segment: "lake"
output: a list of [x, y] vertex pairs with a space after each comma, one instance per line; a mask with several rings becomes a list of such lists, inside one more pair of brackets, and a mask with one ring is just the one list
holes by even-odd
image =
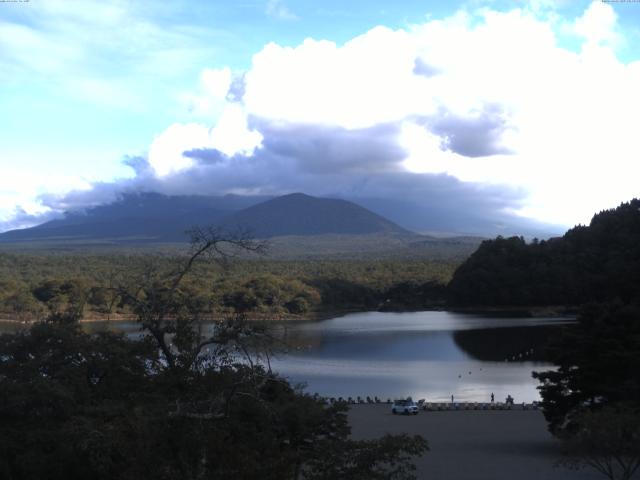
[[[450, 401], [452, 394], [456, 401], [489, 401], [492, 391], [497, 401], [503, 401], [509, 394], [518, 402], [540, 400], [536, 382], [531, 375], [532, 371], [554, 368], [541, 356], [543, 344], [562, 327], [573, 322], [573, 318], [516, 318], [434, 311], [401, 313], [373, 312], [356, 313], [317, 322], [288, 322], [277, 327], [289, 346], [288, 351], [271, 359], [272, 368], [295, 383], [305, 382], [307, 392], [336, 397], [377, 396], [381, 399], [410, 396], [416, 399], [425, 398], [429, 401]], [[108, 329], [122, 330], [132, 337], [140, 333], [136, 323], [94, 322], [83, 326], [89, 331]], [[0, 324], [0, 331], [15, 330], [16, 324]]]
[[492, 391], [497, 401], [503, 401], [509, 394], [518, 402], [539, 400], [538, 382], [531, 377], [531, 371], [553, 368], [541, 355], [542, 347], [546, 340], [558, 332], [559, 327], [574, 322], [572, 318], [505, 318], [438, 311], [391, 313], [373, 312], [357, 313], [318, 322], [298, 323], [286, 326], [292, 350], [271, 362], [274, 369], [294, 382], [306, 382], [308, 392], [316, 392], [324, 396], [377, 396], [382, 399], [411, 396], [415, 399], [425, 398], [429, 401], [448, 401], [453, 394], [456, 401], [489, 401]]

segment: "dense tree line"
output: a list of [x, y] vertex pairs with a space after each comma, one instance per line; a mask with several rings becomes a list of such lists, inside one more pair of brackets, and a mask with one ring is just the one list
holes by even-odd
[[566, 328], [563, 333], [551, 343], [548, 353], [559, 369], [533, 374], [543, 383], [540, 388], [544, 401], [544, 412], [554, 433], [570, 432], [577, 427], [574, 421], [576, 413], [585, 408], [597, 409], [607, 405], [633, 405], [640, 410], [640, 307], [636, 304], [624, 304], [616, 302], [603, 304], [593, 303], [584, 305], [579, 313], [577, 325]]
[[[515, 307], [561, 305], [579, 308], [577, 324], [566, 327], [562, 334], [551, 337], [551, 343], [544, 356], [556, 365], [557, 369], [533, 374], [540, 382], [543, 410], [551, 432], [561, 439], [568, 455], [564, 460], [572, 467], [589, 466], [611, 479], [630, 479], [640, 467], [640, 293], [640, 200], [635, 199], [616, 208], [596, 214], [588, 226], [577, 226], [561, 237], [543, 241], [526, 242], [522, 237], [499, 238], [484, 242], [455, 272], [447, 287], [448, 303], [455, 306]], [[492, 335], [486, 342], [495, 341], [497, 336]]]
[[551, 432], [561, 439], [568, 455], [565, 460], [571, 467], [590, 466], [610, 479], [631, 479], [640, 465], [640, 201], [636, 199], [595, 215], [588, 226], [576, 226], [561, 237], [527, 243], [522, 237], [499, 238], [484, 242], [455, 272], [447, 287], [448, 303], [455, 306], [508, 307], [564, 305], [580, 308], [576, 324], [565, 328], [564, 334], [552, 336], [550, 346], [543, 355], [557, 366], [555, 370], [533, 373], [539, 381], [545, 416]]
[[[183, 288], [188, 291], [191, 301], [199, 304], [204, 312], [219, 314], [250, 313], [261, 315], [305, 315], [315, 312], [349, 309], [406, 308], [419, 308], [441, 304], [444, 297], [442, 285], [448, 281], [457, 263], [450, 261], [298, 261], [242, 260], [227, 266], [198, 262], [194, 265], [195, 276], [185, 281]], [[102, 256], [68, 255], [0, 254], [0, 314], [17, 319], [35, 319], [71, 308], [86, 316], [110, 318], [115, 314], [131, 314], [131, 305], [113, 296], [111, 286], [123, 276], [147, 271], [150, 267], [170, 269], [178, 265], [185, 256], [165, 255]]]
[[551, 342], [547, 354], [558, 367], [552, 371], [534, 372], [534, 377], [540, 380], [543, 410], [551, 432], [562, 440], [567, 454], [565, 461], [571, 467], [587, 466], [595, 469], [611, 480], [629, 480], [640, 467], [640, 365], [640, 304], [615, 302], [592, 303], [582, 306], [576, 325], [567, 328]]
[[578, 226], [570, 230], [562, 237], [528, 243], [521, 237], [502, 238], [486, 241], [456, 270], [448, 287], [449, 302], [454, 305], [492, 306], [563, 305], [580, 305], [586, 302], [616, 299], [627, 302], [640, 296], [640, 200], [635, 199], [614, 209], [601, 212], [594, 216], [589, 226]]

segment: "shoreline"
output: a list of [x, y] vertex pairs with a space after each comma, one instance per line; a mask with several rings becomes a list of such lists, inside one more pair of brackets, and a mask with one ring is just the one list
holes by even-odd
[[451, 306], [445, 310], [456, 313], [482, 314], [491, 315], [505, 316], [509, 315], [514, 316], [520, 316], [528, 318], [549, 317], [564, 317], [577, 315], [580, 306], [570, 305], [549, 305], [547, 306], [468, 306], [463, 307], [459, 306]]
[[[246, 316], [248, 321], [283, 322], [308, 322], [319, 321], [342, 316], [352, 313], [358, 313], [376, 310], [369, 310], [346, 309], [344, 310], [338, 310], [314, 312], [308, 315], [282, 314], [252, 314]], [[109, 322], [117, 323], [136, 322], [138, 317], [134, 314], [113, 314], [101, 316], [91, 314], [81, 318], [78, 322], [82, 324], [86, 323]], [[4, 314], [0, 314], [0, 323], [12, 323], [16, 324], [29, 325], [37, 323], [44, 318], [32, 318], [18, 319], [10, 315]], [[218, 322], [232, 317], [236, 314], [223, 314], [221, 315], [204, 315], [200, 318], [207, 322]]]
[[[560, 305], [550, 306], [502, 307], [498, 306], [490, 307], [463, 307], [435, 305], [430, 307], [400, 309], [366, 309], [350, 308], [330, 310], [321, 310], [313, 311], [303, 315], [289, 314], [275, 314], [255, 313], [247, 315], [247, 320], [252, 321], [277, 322], [315, 322], [339, 317], [355, 313], [379, 312], [384, 313], [405, 313], [427, 311], [445, 311], [455, 313], [460, 313], [530, 318], [548, 317], [557, 318], [577, 315], [578, 306], [564, 306]], [[93, 312], [79, 320], [80, 323], [115, 322], [113, 323], [136, 322], [137, 318], [135, 314], [116, 313], [107, 315], [97, 315]], [[0, 314], [0, 323], [11, 323], [27, 325], [36, 323], [42, 319], [33, 318], [17, 319], [8, 314]], [[236, 314], [221, 314], [219, 315], [203, 315], [202, 320], [209, 322], [219, 322], [234, 316]]]

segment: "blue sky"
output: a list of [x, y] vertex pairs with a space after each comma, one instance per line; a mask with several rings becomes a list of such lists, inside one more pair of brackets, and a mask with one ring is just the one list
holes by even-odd
[[[633, 109], [640, 101], [640, 4], [578, 1], [469, 1], [465, 2], [391, 1], [166, 1], [31, 0], [0, 5], [0, 230], [28, 225], [67, 209], [112, 200], [121, 190], [156, 190], [168, 193], [285, 193], [302, 190], [321, 195], [396, 197], [412, 192], [418, 204], [435, 178], [458, 182], [450, 195], [485, 195], [483, 202], [502, 213], [567, 225], [586, 221], [596, 209], [610, 207], [639, 193], [630, 180], [637, 172], [638, 149], [630, 139]], [[373, 162], [369, 144], [388, 154]], [[573, 199], [559, 208], [570, 183]], [[191, 180], [211, 177], [211, 188]], [[584, 172], [584, 179], [570, 178], [576, 168]], [[242, 89], [236, 99], [228, 100], [232, 88]], [[223, 160], [206, 163], [212, 151]], [[127, 165], [126, 159], [135, 158], [136, 170]], [[398, 178], [398, 191], [386, 187]], [[473, 54], [476, 44], [488, 47]], [[569, 135], [555, 135], [566, 127]], [[360, 145], [362, 156], [350, 146]]]

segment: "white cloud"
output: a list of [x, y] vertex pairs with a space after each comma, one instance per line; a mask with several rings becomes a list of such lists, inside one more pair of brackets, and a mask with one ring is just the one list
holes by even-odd
[[[640, 107], [638, 62], [625, 65], [615, 55], [616, 18], [611, 6], [595, 1], [573, 26], [584, 38], [583, 49], [577, 53], [560, 47], [556, 31], [564, 28], [556, 17], [542, 17], [524, 8], [505, 13], [485, 9], [476, 14], [462, 13], [441, 21], [432, 21], [402, 31], [378, 27], [340, 46], [331, 42], [310, 40], [294, 48], [270, 44], [256, 55], [246, 77], [245, 105], [249, 113], [273, 122], [344, 127], [348, 129], [366, 128], [385, 123], [404, 124], [400, 140], [408, 152], [407, 165], [414, 171], [447, 173], [465, 181], [512, 185], [529, 191], [528, 203], [518, 211], [544, 220], [569, 224], [588, 221], [593, 212], [638, 195], [638, 187], [627, 179], [640, 177], [637, 159], [640, 151], [632, 130], [635, 116]], [[442, 148], [448, 138], [435, 136], [435, 126], [445, 115], [459, 119], [460, 128], [470, 128], [488, 108], [501, 112], [499, 130], [480, 138], [491, 138], [512, 154], [500, 154], [470, 158]], [[414, 69], [417, 57], [437, 74], [416, 76]], [[414, 118], [427, 118], [427, 122], [415, 122]], [[418, 125], [427, 125], [420, 135]]]
[[[359, 188], [374, 196], [371, 185], [385, 185], [385, 175], [402, 171], [419, 182], [428, 177], [423, 173], [448, 175], [466, 183], [502, 187], [527, 194], [523, 202], [507, 195], [513, 211], [545, 221], [569, 224], [588, 221], [594, 212], [640, 195], [637, 180], [640, 176], [640, 148], [635, 130], [639, 108], [640, 62], [623, 63], [616, 55], [618, 28], [612, 7], [595, 1], [575, 22], [548, 13], [545, 0], [532, 9], [524, 6], [505, 13], [491, 10], [463, 11], [451, 17], [396, 30], [379, 26], [339, 46], [331, 41], [308, 39], [294, 48], [270, 43], [254, 56], [251, 68], [241, 76], [226, 67], [202, 71], [200, 90], [187, 98], [204, 123], [174, 124], [153, 140], [147, 158], [157, 178], [168, 184], [175, 175], [177, 188], [185, 191], [196, 182], [204, 189], [213, 177], [218, 190], [265, 192], [296, 189], [295, 180], [314, 194], [338, 194], [337, 187], [356, 194]], [[206, 163], [204, 152], [186, 156], [183, 152], [216, 149], [227, 158]], [[568, 30], [581, 41], [580, 49], [564, 49], [560, 41]], [[230, 88], [241, 79], [243, 88], [230, 99]], [[402, 197], [404, 192], [400, 186], [394, 195]], [[375, 153], [364, 145], [375, 145]], [[504, 209], [505, 200], [495, 203]], [[272, 8], [284, 7], [276, 1]]]
[[225, 67], [218, 69], [204, 69], [200, 75], [200, 91], [196, 93], [184, 93], [181, 97], [182, 102], [191, 113], [196, 116], [205, 118], [211, 122], [216, 121], [226, 105], [226, 98], [231, 87], [234, 77], [230, 67]]
[[211, 141], [209, 147], [217, 150], [230, 157], [238, 154], [247, 156], [251, 155], [261, 144], [263, 137], [258, 131], [249, 129], [246, 114], [241, 106], [231, 104], [226, 107], [216, 125], [211, 131]]
[[219, 69], [205, 69], [201, 75], [201, 82], [207, 94], [213, 98], [220, 101], [225, 99], [231, 85], [232, 79], [231, 69], [227, 67]]
[[404, 146], [408, 153], [407, 157], [403, 163], [408, 170], [418, 173], [429, 173], [440, 174], [449, 172], [452, 168], [452, 163], [456, 161], [462, 161], [462, 157], [452, 152], [443, 150], [442, 145], [442, 139], [438, 136], [430, 132], [422, 126], [406, 120], [402, 125], [400, 137], [400, 144]]
[[[339, 167], [338, 157], [346, 154], [326, 146], [326, 131], [372, 129], [380, 125], [395, 125], [399, 133], [391, 141], [406, 152], [400, 165], [410, 172], [452, 175], [461, 181], [510, 186], [527, 192], [527, 200], [513, 209], [520, 214], [546, 221], [569, 224], [588, 221], [593, 212], [639, 195], [634, 179], [640, 178], [637, 159], [640, 151], [633, 132], [635, 112], [640, 111], [639, 62], [626, 65], [615, 56], [616, 17], [609, 5], [595, 2], [570, 27], [584, 38], [583, 48], [577, 53], [560, 47], [557, 32], [568, 27], [563, 20], [521, 7], [506, 13], [483, 9], [474, 13], [462, 12], [443, 20], [435, 20], [400, 31], [379, 26], [339, 46], [332, 42], [308, 39], [295, 48], [269, 44], [254, 56], [252, 66], [244, 75], [244, 92], [241, 103], [223, 102], [233, 79], [229, 69], [203, 71], [204, 102], [216, 103], [218, 111], [209, 138], [203, 126], [193, 138], [193, 127], [172, 127], [151, 145], [150, 160], [159, 176], [194, 167], [194, 161], [181, 155], [181, 149], [215, 148], [228, 156], [249, 155], [262, 145], [263, 136], [294, 134], [296, 125], [304, 126], [306, 138], [318, 131], [317, 142], [306, 140], [293, 149], [297, 162], [318, 173], [322, 155], [327, 166]], [[259, 119], [261, 132], [247, 128], [247, 117]], [[386, 162], [397, 165], [395, 152]], [[219, 167], [215, 174], [225, 175]]]
[[104, 106], [106, 89], [112, 106], [124, 109], [140, 110], [141, 99], [147, 102], [158, 101], [152, 94], [166, 87], [157, 81], [160, 77], [175, 81], [186, 74], [193, 75], [218, 48], [211, 39], [220, 39], [223, 34], [214, 29], [206, 30], [186, 27], [177, 22], [168, 24], [162, 20], [172, 15], [168, 8], [180, 9], [179, 2], [170, 7], [146, 0], [135, 2], [105, 2], [98, 0], [69, 1], [63, 0], [48, 0], [37, 5], [17, 9], [11, 20], [0, 21], [0, 80], [21, 85], [42, 83], [58, 94]]
[[245, 74], [246, 88], [244, 100], [249, 112], [260, 117], [289, 122], [312, 123], [343, 126], [349, 128], [361, 128], [403, 118], [408, 112], [429, 109], [433, 105], [424, 105], [419, 92], [426, 84], [425, 78], [412, 75], [415, 59], [415, 47], [409, 34], [403, 31], [395, 31], [382, 27], [377, 27], [366, 34], [355, 38], [339, 48], [334, 42], [307, 39], [299, 47], [291, 48], [270, 44], [254, 56], [252, 68]]
[[[19, 228], [33, 225], [36, 216], [47, 215], [52, 210], [37, 200], [39, 195], [45, 192], [53, 194], [63, 195], [72, 190], [85, 190], [93, 188], [91, 183], [80, 178], [70, 178], [69, 176], [41, 171], [27, 172], [11, 165], [3, 165], [0, 180], [0, 231], [12, 228]], [[19, 218], [21, 217], [35, 217], [33, 218]]]
[[619, 41], [619, 37], [616, 31], [617, 16], [613, 8], [609, 5], [603, 2], [593, 2], [587, 9], [582, 16], [578, 18], [570, 25], [570, 29], [576, 34], [584, 38], [588, 43], [609, 43], [614, 45]]
[[197, 124], [173, 124], [154, 139], [149, 149], [148, 156], [149, 163], [153, 168], [158, 176], [161, 177], [187, 169], [193, 165], [194, 161], [190, 158], [183, 156], [184, 152], [192, 149], [207, 148], [210, 143], [209, 132], [208, 128]]
[[148, 151], [148, 160], [155, 173], [159, 177], [166, 177], [194, 166], [196, 162], [192, 156], [184, 155], [190, 150], [215, 149], [229, 157], [236, 155], [251, 155], [261, 144], [263, 136], [257, 131], [249, 129], [246, 114], [240, 105], [227, 104], [214, 127], [210, 129], [202, 124], [173, 124], [154, 139]]
[[281, 20], [297, 20], [298, 16], [295, 14], [285, 5], [283, 0], [268, 0], [265, 9], [266, 14], [271, 17]]

